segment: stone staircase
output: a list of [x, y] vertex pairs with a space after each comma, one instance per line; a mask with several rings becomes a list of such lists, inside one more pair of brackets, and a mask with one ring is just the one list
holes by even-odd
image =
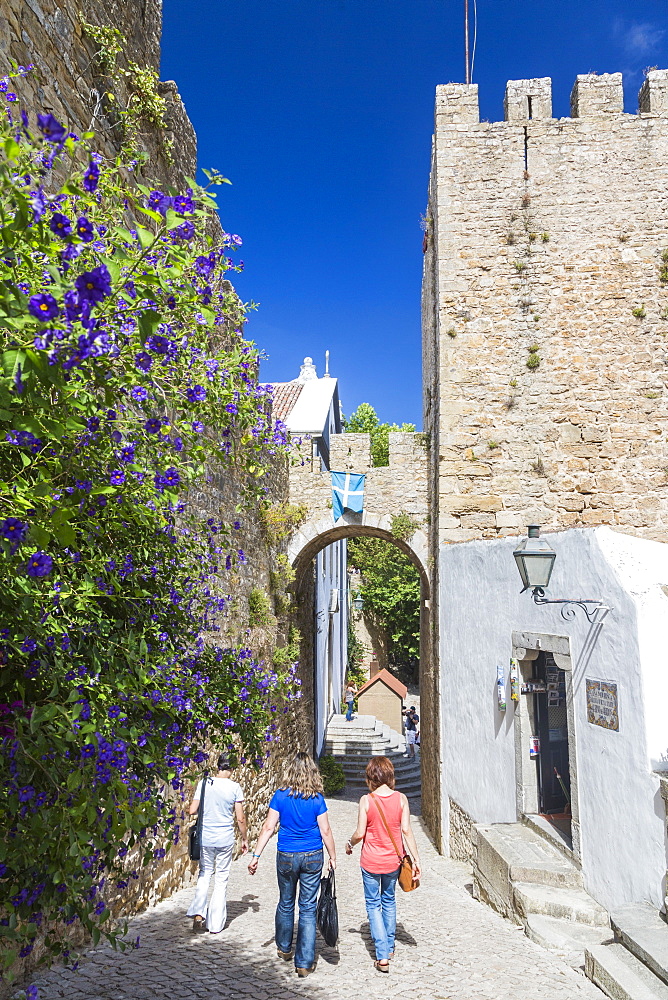
[[624, 906], [612, 912], [610, 917], [615, 942], [588, 947], [585, 953], [585, 973], [607, 996], [617, 1000], [668, 1000], [668, 925], [650, 904], [637, 903]]
[[572, 859], [533, 829], [520, 823], [477, 826], [477, 852], [474, 870], [474, 896], [490, 905], [508, 918], [523, 926], [528, 937], [538, 944], [557, 953], [576, 968], [582, 968], [587, 951], [596, 952], [604, 942], [613, 941], [608, 912], [584, 890], [581, 872]]
[[334, 755], [341, 763], [346, 777], [346, 792], [352, 795], [361, 795], [368, 791], [364, 776], [365, 767], [370, 757], [378, 755], [388, 756], [395, 768], [396, 788], [413, 800], [421, 796], [421, 771], [418, 749], [415, 761], [403, 756], [405, 749], [405, 738], [372, 716], [358, 716], [350, 722], [346, 722], [344, 714], [332, 716], [328, 726], [322, 753]]

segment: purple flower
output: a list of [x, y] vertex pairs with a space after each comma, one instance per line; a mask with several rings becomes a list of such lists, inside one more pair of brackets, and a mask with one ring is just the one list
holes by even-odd
[[211, 274], [215, 265], [209, 256], [201, 256], [197, 257], [194, 263], [194, 270], [200, 275], [205, 278], [208, 278]]
[[193, 431], [197, 433], [202, 433], [204, 430], [204, 424], [200, 421], [192, 421], [192, 427]]
[[153, 363], [153, 360], [151, 356], [145, 352], [140, 352], [135, 357], [135, 363], [136, 367], [145, 372], [149, 371]]
[[77, 219], [76, 232], [80, 239], [85, 243], [90, 242], [95, 238], [94, 229], [92, 224], [86, 217], [82, 216]]
[[43, 321], [48, 321], [58, 316], [60, 310], [56, 299], [48, 293], [39, 293], [31, 297], [28, 304], [28, 309], [32, 316]]
[[178, 227], [170, 231], [171, 236], [180, 240], [191, 240], [195, 235], [195, 227], [192, 221], [187, 220]]
[[36, 650], [37, 644], [32, 637], [26, 637], [23, 641], [21, 649], [25, 652], [32, 652]]
[[132, 399], [138, 402], [144, 401], [148, 398], [149, 394], [146, 388], [142, 386], [137, 386], [132, 389], [130, 394]]
[[37, 121], [38, 127], [46, 139], [51, 142], [58, 144], [63, 143], [68, 134], [68, 130], [62, 125], [58, 121], [51, 113], [45, 114], [37, 114]]
[[94, 432], [98, 430], [100, 425], [100, 421], [98, 417], [94, 416], [87, 419], [87, 426], [90, 431]]
[[72, 223], [70, 219], [61, 213], [54, 213], [49, 223], [49, 227], [56, 235], [64, 237], [70, 235], [72, 231]]
[[237, 407], [234, 403], [230, 403], [225, 406], [225, 410], [230, 413], [235, 415], [238, 411]]
[[160, 418], [150, 418], [145, 422], [144, 427], [147, 432], [152, 434], [159, 432], [162, 425]]
[[148, 207], [153, 210], [158, 212], [164, 216], [169, 209], [173, 207], [173, 199], [157, 189], [151, 192], [148, 201]]
[[11, 547], [10, 551], [13, 554], [24, 539], [27, 533], [28, 527], [25, 523], [14, 517], [7, 517], [0, 525], [0, 535], [8, 541]]
[[78, 291], [80, 300], [87, 300], [94, 303], [102, 301], [111, 291], [111, 277], [106, 265], [102, 264], [97, 267], [80, 275], [75, 281], [75, 285]]
[[173, 488], [179, 485], [181, 481], [178, 471], [174, 468], [170, 467], [163, 473], [156, 473], [154, 480], [156, 487], [161, 491], [167, 487]]
[[120, 458], [122, 462], [126, 463], [130, 463], [134, 461], [135, 457], [135, 447], [134, 443], [130, 443], [122, 448], [120, 454]]
[[193, 402], [196, 401], [204, 401], [207, 397], [206, 389], [200, 385], [195, 385], [195, 386], [187, 390], [186, 395], [189, 401]]
[[185, 195], [178, 195], [173, 198], [173, 207], [176, 212], [181, 215], [189, 214], [195, 211], [195, 205], [189, 193]]
[[111, 485], [118, 486], [122, 485], [125, 481], [125, 473], [121, 470], [115, 470], [111, 472], [109, 479]]
[[26, 565], [26, 571], [28, 575], [34, 578], [45, 577], [51, 573], [53, 566], [53, 560], [51, 556], [46, 553], [41, 551], [37, 551], [30, 556]]
[[91, 160], [83, 176], [82, 184], [84, 188], [87, 192], [92, 193], [96, 190], [99, 179], [99, 165], [93, 160]]
[[33, 786], [29, 785], [19, 789], [18, 794], [19, 801], [24, 802], [30, 800], [35, 794], [35, 790]]

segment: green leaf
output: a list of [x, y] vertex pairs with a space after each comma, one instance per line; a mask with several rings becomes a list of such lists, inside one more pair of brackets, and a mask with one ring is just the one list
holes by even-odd
[[12, 137], [5, 139], [4, 147], [4, 151], [7, 158], [11, 160], [18, 160], [21, 150], [19, 145]]
[[163, 321], [163, 317], [157, 312], [151, 309], [147, 309], [140, 314], [138, 320], [139, 327], [142, 344], [145, 344], [148, 337], [152, 335], [159, 324]]
[[142, 249], [146, 249], [151, 246], [155, 239], [155, 235], [148, 230], [138, 225], [137, 228], [137, 233]]

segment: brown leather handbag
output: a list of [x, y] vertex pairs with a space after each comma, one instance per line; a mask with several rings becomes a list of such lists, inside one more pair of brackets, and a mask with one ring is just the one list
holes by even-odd
[[408, 892], [412, 891], [419, 887], [420, 884], [419, 879], [413, 879], [413, 861], [407, 853], [401, 854], [397, 847], [396, 843], [386, 820], [384, 812], [380, 803], [380, 799], [371, 792], [370, 796], [374, 801], [378, 810], [385, 828], [400, 861], [398, 880], [400, 886], [403, 891]]

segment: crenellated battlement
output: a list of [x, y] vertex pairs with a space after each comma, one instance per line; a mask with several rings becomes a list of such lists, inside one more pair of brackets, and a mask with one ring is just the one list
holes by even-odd
[[621, 73], [579, 75], [571, 93], [571, 117], [553, 118], [551, 81], [548, 77], [507, 82], [503, 122], [480, 122], [477, 85], [450, 84], [436, 88], [435, 133], [424, 251], [423, 315], [424, 427], [430, 433], [433, 491], [439, 496], [438, 541], [455, 542], [519, 531], [534, 521], [552, 529], [603, 524], [661, 540], [668, 540], [668, 172], [668, 70], [649, 70], [639, 95], [639, 113], [624, 114]]
[[[571, 119], [580, 119], [623, 114], [623, 82], [621, 73], [605, 74], [585, 74], [577, 76], [570, 97]], [[507, 81], [504, 102], [504, 117], [506, 122], [515, 123], [537, 120], [552, 120], [552, 80], [548, 77]], [[478, 84], [450, 83], [436, 87], [436, 127], [479, 124]], [[638, 96], [639, 117], [649, 116], [668, 117], [668, 70], [649, 70]]]

